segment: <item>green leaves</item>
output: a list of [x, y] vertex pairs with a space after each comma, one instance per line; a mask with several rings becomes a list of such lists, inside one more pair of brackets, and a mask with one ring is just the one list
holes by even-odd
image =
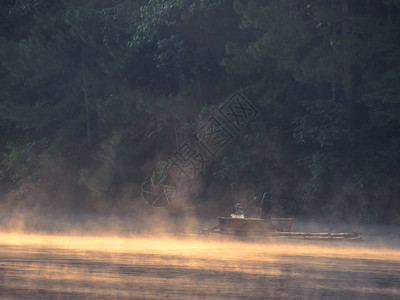
[[247, 97], [258, 104], [259, 118], [249, 126], [223, 159], [214, 161], [204, 176], [207, 190], [251, 185], [255, 189], [267, 189], [273, 192], [282, 210], [304, 213], [313, 209], [323, 212], [334, 207], [336, 199], [354, 199], [355, 207], [363, 201], [374, 203], [383, 199], [397, 199], [400, 189], [396, 181], [399, 177], [400, 121], [400, 47], [398, 1], [349, 1], [349, 12], [344, 12], [341, 1], [269, 0], [214, 1], [210, 0], [80, 1], [17, 0], [0, 5], [0, 149], [3, 180], [18, 182], [33, 175], [40, 178], [38, 162], [42, 156], [63, 156], [73, 166], [75, 181], [94, 195], [118, 195], [124, 184], [140, 185], [149, 164], [175, 149], [200, 119], [215, 108], [215, 103], [239, 88], [243, 88]]
[[38, 168], [41, 153], [46, 146], [48, 142], [46, 139], [42, 139], [29, 142], [21, 143], [22, 141], [18, 144], [17, 143], [9, 142], [6, 147], [8, 151], [6, 152], [0, 153], [0, 166], [1, 168], [0, 179], [9, 178], [14, 183], [19, 183], [23, 180], [30, 181], [36, 183], [40, 178], [38, 175]]
[[11, 8], [9, 12], [12, 15], [18, 15], [20, 16], [25, 15], [29, 13], [34, 9], [41, 4], [42, 0], [16, 0], [14, 5]]
[[320, 148], [329, 147], [336, 147], [340, 145], [345, 141], [347, 132], [345, 131], [349, 111], [347, 107], [341, 103], [334, 102], [331, 100], [315, 100], [313, 101], [303, 102], [307, 113], [303, 116], [294, 118], [294, 123], [296, 127], [294, 130], [294, 137], [296, 141], [305, 144], [317, 144]]

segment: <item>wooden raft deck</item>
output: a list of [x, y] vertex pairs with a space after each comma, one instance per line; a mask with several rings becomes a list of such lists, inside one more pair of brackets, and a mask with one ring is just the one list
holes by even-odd
[[278, 232], [290, 232], [291, 230], [294, 219], [292, 218], [272, 218], [271, 222], [266, 222], [262, 219], [256, 218], [240, 218], [218, 217], [220, 233], [222, 234], [237, 235], [262, 235], [267, 232], [277, 231]]
[[293, 218], [272, 218], [271, 222], [267, 222], [262, 219], [256, 218], [240, 218], [218, 217], [218, 225], [202, 230], [200, 234], [218, 234], [238, 236], [272, 237], [288, 239], [330, 241], [363, 241], [362, 235], [359, 233], [319, 233], [297, 232], [293, 232], [291, 231], [294, 220]]

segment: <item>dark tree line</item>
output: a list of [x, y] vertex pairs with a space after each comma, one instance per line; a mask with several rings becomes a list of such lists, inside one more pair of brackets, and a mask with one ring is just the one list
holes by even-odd
[[[173, 152], [203, 112], [240, 88], [259, 107], [260, 115], [239, 140], [201, 174], [201, 185], [191, 199], [198, 207], [222, 190], [232, 197], [243, 189], [259, 192], [270, 190], [274, 196], [276, 209], [282, 214], [332, 216], [336, 218], [354, 218], [365, 222], [400, 221], [400, 0], [286, 0], [282, 1], [248, 0], [235, 1], [187, 0], [92, 0], [88, 1], [60, 0], [11, 0], [0, 3], [0, 181], [3, 192], [31, 189], [45, 189], [50, 202], [64, 192], [79, 200], [70, 201], [76, 207], [84, 207], [85, 198], [118, 199], [128, 188], [132, 199], [140, 199], [140, 185], [153, 165]], [[15, 201], [23, 201], [25, 193], [15, 193]]]

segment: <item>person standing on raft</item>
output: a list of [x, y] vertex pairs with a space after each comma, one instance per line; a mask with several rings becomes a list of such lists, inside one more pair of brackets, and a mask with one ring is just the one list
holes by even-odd
[[265, 192], [263, 195], [261, 202], [261, 209], [260, 218], [270, 222], [272, 219], [272, 196], [269, 192]]

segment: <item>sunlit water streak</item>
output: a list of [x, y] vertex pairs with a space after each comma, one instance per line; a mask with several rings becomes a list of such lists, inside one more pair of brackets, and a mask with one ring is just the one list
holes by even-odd
[[261, 243], [205, 238], [162, 237], [156, 236], [123, 238], [107, 237], [30, 235], [0, 233], [0, 299], [197, 299], [247, 299], [286, 298], [313, 299], [325, 298], [338, 299], [400, 299], [400, 249], [372, 248], [349, 246], [343, 247], [327, 245], [278, 243]]

